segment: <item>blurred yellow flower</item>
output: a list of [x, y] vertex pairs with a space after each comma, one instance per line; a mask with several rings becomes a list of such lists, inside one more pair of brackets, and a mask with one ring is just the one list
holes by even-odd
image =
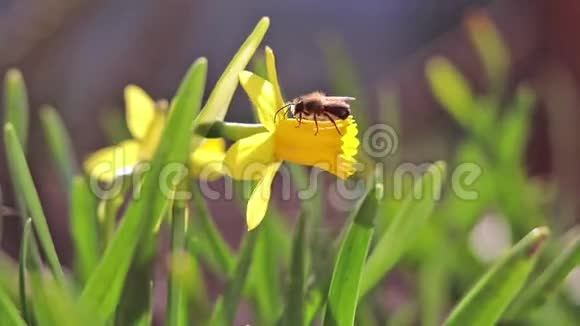
[[358, 150], [359, 142], [356, 136], [358, 132], [356, 123], [352, 116], [345, 120], [336, 120], [336, 128], [331, 121], [318, 121], [319, 129], [317, 135], [314, 121], [303, 120], [299, 128], [295, 119], [279, 117], [274, 119], [277, 110], [284, 105], [278, 81], [274, 54], [270, 48], [266, 46], [266, 58], [268, 81], [248, 71], [240, 72], [240, 83], [257, 109], [258, 118], [267, 130], [238, 141], [227, 150], [224, 161], [226, 172], [235, 179], [248, 180], [258, 180], [257, 186], [253, 191], [249, 200], [246, 212], [247, 225], [250, 230], [259, 225], [266, 213], [271, 193], [271, 184], [276, 173], [283, 161], [287, 160], [298, 164], [319, 167], [345, 180], [355, 172], [355, 156]]
[[[155, 103], [144, 90], [134, 85], [130, 85], [125, 88], [124, 94], [126, 105], [126, 119], [128, 128], [133, 138], [123, 141], [116, 145], [101, 149], [90, 155], [84, 162], [84, 169], [92, 177], [104, 182], [111, 182], [115, 177], [130, 174], [139, 163], [151, 160], [157, 147], [170, 110], [167, 102], [161, 101]], [[190, 167], [191, 175], [209, 180], [219, 178], [222, 174], [222, 164], [225, 154], [225, 141], [221, 139], [206, 139], [191, 155]]]

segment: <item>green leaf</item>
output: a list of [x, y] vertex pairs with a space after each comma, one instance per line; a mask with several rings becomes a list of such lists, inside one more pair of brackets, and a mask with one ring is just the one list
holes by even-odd
[[47, 106], [40, 109], [40, 119], [42, 123], [46, 140], [53, 160], [62, 179], [63, 184], [66, 188], [68, 190], [71, 185], [74, 174], [76, 169], [77, 163], [73, 152], [71, 139], [58, 112], [52, 107]]
[[55, 326], [76, 326], [80, 325], [95, 326], [103, 325], [103, 322], [97, 317], [87, 312], [72, 295], [66, 288], [58, 284], [51, 278], [47, 277], [39, 272], [31, 273], [31, 282], [34, 290], [33, 295], [34, 310], [36, 318], [40, 325]]
[[311, 325], [321, 309], [324, 303], [325, 298], [322, 291], [317, 288], [316, 289], [309, 291], [306, 296], [305, 301], [305, 325]]
[[21, 246], [20, 250], [19, 259], [19, 290], [20, 302], [22, 313], [27, 323], [32, 323], [31, 312], [32, 314], [30, 307], [28, 306], [27, 289], [27, 267], [29, 259], [28, 255], [29, 249], [29, 238], [31, 233], [32, 223], [31, 219], [29, 218], [24, 225], [23, 229]]
[[531, 311], [536, 309], [543, 304], [550, 295], [552, 295], [565, 280], [569, 273], [580, 264], [580, 233], [578, 229], [575, 229], [574, 238], [566, 247], [540, 275], [529, 283], [522, 291], [510, 306], [505, 315], [506, 320], [516, 319]]
[[520, 86], [517, 91], [514, 101], [513, 107], [505, 114], [501, 121], [501, 127], [499, 131], [498, 158], [502, 163], [514, 166], [520, 165], [523, 160], [527, 145], [530, 123], [532, 109], [535, 102], [535, 95], [532, 90], [524, 86]]
[[[179, 281], [176, 280], [173, 273], [170, 273], [167, 294], [167, 314], [166, 325], [171, 326], [187, 326], [189, 318], [188, 310], [187, 289], [180, 286]], [[180, 201], [174, 201], [171, 210], [171, 260], [181, 252], [185, 250], [186, 240], [187, 226], [189, 222], [189, 211], [184, 202]]]
[[498, 89], [505, 86], [505, 79], [508, 72], [510, 61], [510, 53], [504, 42], [499, 31], [485, 12], [482, 10], [471, 15], [467, 19], [467, 27], [468, 35], [473, 43], [482, 62], [489, 82], [492, 84], [492, 88]]
[[543, 243], [549, 237], [549, 228], [541, 227], [533, 230], [521, 240], [484, 274], [474, 286], [453, 309], [445, 323], [449, 326], [478, 325], [493, 325], [498, 321], [506, 308], [522, 288], [534, 266]]
[[[213, 124], [216, 120], [221, 121], [225, 116], [232, 98], [239, 82], [239, 73], [245, 69], [265, 35], [268, 29], [270, 22], [269, 17], [263, 17], [258, 23], [252, 32], [241, 46], [228, 65], [217, 82], [205, 105], [195, 120], [195, 126], [206, 124]], [[204, 136], [195, 134], [193, 138], [192, 145], [193, 150], [200, 145]], [[197, 128], [192, 129], [197, 131]]]
[[256, 242], [260, 229], [247, 233], [243, 241], [234, 272], [228, 281], [224, 292], [222, 296], [218, 298], [209, 325], [233, 325], [234, 320], [241, 298], [243, 289], [247, 279]]
[[[415, 241], [417, 236], [427, 223], [429, 218], [432, 214], [435, 204], [439, 197], [446, 173], [446, 166], [444, 162], [439, 161], [429, 167], [423, 176], [413, 186], [413, 191], [406, 194], [404, 201], [397, 214], [385, 232], [380, 238], [371, 253], [364, 268], [364, 276], [361, 283], [360, 292], [362, 297], [377, 284], [393, 267], [398, 261], [402, 255]], [[403, 174], [394, 174], [403, 177], [406, 171], [402, 170]]]
[[1, 244], [4, 227], [3, 225], [4, 221], [4, 216], [8, 208], [4, 206], [4, 202], [3, 195], [2, 187], [0, 185], [0, 242]]
[[59, 326], [87, 325], [92, 326], [102, 325], [101, 320], [88, 314], [86, 309], [82, 309], [80, 304], [73, 297], [66, 284], [56, 282], [52, 275], [44, 273], [40, 256], [32, 230], [32, 224], [30, 218], [24, 226], [22, 241], [22, 264], [26, 265], [26, 273], [30, 287], [30, 298], [36, 322], [40, 325]]
[[149, 238], [170, 197], [163, 189], [167, 189], [167, 184], [161, 185], [160, 175], [162, 171], [169, 163], [185, 165], [189, 157], [194, 114], [200, 107], [204, 88], [207, 69], [207, 62], [205, 58], [200, 58], [194, 62], [179, 88], [172, 110], [151, 164], [151, 169], [144, 177], [139, 197], [130, 203], [122, 221], [113, 238], [106, 249], [103, 257], [89, 279], [80, 297], [81, 302], [91, 309], [95, 314], [105, 319], [110, 318], [118, 304], [130, 264], [141, 239], [145, 237]]
[[18, 262], [4, 252], [0, 250], [0, 290], [6, 293], [10, 299], [15, 305], [19, 305], [19, 278], [18, 280], [19, 269]]
[[206, 250], [200, 251], [197, 253], [215, 265], [217, 271], [223, 275], [231, 275], [235, 266], [235, 258], [228, 244], [218, 230], [211, 216], [198, 184], [192, 186], [192, 196], [196, 222], [193, 226], [192, 232], [188, 233], [191, 241], [193, 241], [192, 237], [196, 236], [203, 241], [206, 246]]
[[359, 293], [364, 264], [366, 260], [372, 237], [374, 230], [374, 220], [377, 213], [378, 202], [382, 196], [383, 190], [382, 184], [375, 184], [373, 188], [367, 193], [358, 209], [355, 213], [354, 219], [350, 226], [339, 250], [328, 294], [326, 311], [323, 325], [354, 325], [356, 311], [359, 298]]
[[98, 204], [97, 199], [91, 191], [90, 187], [85, 179], [80, 176], [75, 176], [72, 182], [72, 188], [70, 212], [70, 225], [75, 257], [74, 265], [76, 274], [79, 279], [81, 284], [85, 283], [96, 266], [97, 266], [100, 254], [99, 245], [98, 223], [96, 213]]
[[152, 282], [154, 276], [155, 258], [155, 250], [157, 246], [157, 239], [152, 233], [149, 237], [143, 238], [137, 247], [135, 256], [131, 263], [124, 282], [121, 297], [116, 308], [115, 321], [115, 325], [134, 325], [138, 326], [151, 324], [147, 321], [151, 319], [152, 313], [152, 300], [153, 296], [152, 289]]
[[448, 59], [441, 57], [434, 57], [428, 61], [426, 68], [427, 78], [434, 96], [443, 107], [448, 110], [451, 115], [464, 127], [471, 127], [474, 120], [474, 96], [472, 91], [468, 82], [452, 63]]
[[[440, 325], [440, 319], [442, 314], [446, 309], [449, 282], [446, 268], [446, 261], [437, 255], [424, 256], [420, 271], [419, 280], [421, 307], [421, 325], [426, 326], [436, 326]], [[444, 249], [437, 251], [436, 249], [432, 252], [443, 252]]]
[[4, 289], [0, 288], [0, 324], [4, 325], [19, 326], [26, 326], [28, 325], [22, 318], [15, 304], [11, 300], [9, 294]]
[[4, 123], [11, 123], [14, 127], [18, 139], [25, 152], [28, 137], [29, 119], [29, 107], [27, 91], [21, 72], [16, 69], [11, 69], [6, 72], [4, 83], [4, 102], [5, 116]]
[[286, 308], [282, 319], [283, 325], [294, 326], [305, 325], [305, 289], [306, 267], [308, 255], [307, 230], [307, 215], [303, 213], [300, 216], [293, 243], [292, 256], [292, 260], [290, 264], [290, 281], [288, 287], [288, 291], [286, 303]]
[[22, 195], [26, 206], [31, 216], [43, 250], [46, 255], [48, 262], [57, 281], [64, 285], [64, 274], [51, 236], [46, 218], [37, 192], [22, 148], [20, 144], [15, 130], [11, 123], [7, 123], [4, 128], [4, 138], [6, 149], [10, 172], [15, 184], [18, 194]]

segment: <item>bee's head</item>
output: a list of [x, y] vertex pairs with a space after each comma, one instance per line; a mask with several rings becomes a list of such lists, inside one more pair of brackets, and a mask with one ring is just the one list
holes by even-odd
[[305, 106], [304, 107], [304, 102], [300, 98], [296, 100], [295, 100], [293, 105], [291, 107], [293, 114], [297, 113], [304, 112]]

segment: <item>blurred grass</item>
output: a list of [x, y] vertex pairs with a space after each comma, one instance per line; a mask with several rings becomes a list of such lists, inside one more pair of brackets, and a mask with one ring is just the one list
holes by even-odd
[[[166, 325], [171, 326], [185, 326], [189, 324], [188, 308], [188, 304], [186, 288], [180, 286], [179, 282], [175, 279], [173, 274], [169, 274], [169, 280], [167, 296], [167, 302], [168, 306], [167, 311]], [[172, 228], [171, 232], [170, 249], [174, 256], [179, 252], [185, 250], [186, 246], [186, 235], [190, 217], [188, 209], [184, 202], [174, 201], [170, 209], [171, 215], [170, 214]]]
[[51, 236], [46, 218], [27, 163], [24, 152], [18, 140], [17, 134], [11, 123], [6, 123], [4, 127], [4, 138], [10, 173], [14, 179], [16, 192], [21, 195], [26, 206], [26, 211], [29, 212], [34, 222], [34, 226], [37, 231], [43, 251], [46, 255], [52, 270], [58, 282], [64, 284], [64, 273], [61, 265]]
[[99, 244], [99, 237], [97, 221], [97, 199], [91, 191], [90, 187], [86, 180], [82, 176], [78, 176], [73, 179], [71, 201], [69, 213], [70, 218], [69, 222], [73, 243], [75, 256], [74, 269], [80, 284], [83, 285], [88, 279], [91, 273], [97, 265], [100, 257], [101, 252]]
[[407, 249], [420, 233], [420, 230], [424, 227], [434, 208], [435, 202], [440, 195], [441, 190], [446, 174], [446, 166], [443, 162], [439, 162], [429, 167], [422, 178], [415, 183], [413, 190], [408, 192], [405, 197], [403, 204], [385, 232], [380, 237], [375, 247], [373, 248], [364, 268], [364, 277], [362, 281], [360, 294], [364, 296], [367, 292], [373, 288], [396, 263], [401, 256]]
[[74, 175], [78, 165], [72, 147], [72, 143], [69, 135], [60, 116], [54, 108], [47, 106], [40, 109], [40, 116], [46, 140], [49, 147], [52, 158], [58, 171], [65, 189], [69, 189]]
[[27, 146], [28, 135], [29, 129], [30, 111], [26, 86], [22, 75], [20, 71], [15, 69], [11, 69], [6, 72], [4, 82], [4, 123], [10, 123], [15, 128], [18, 141], [25, 149]]
[[479, 280], [450, 313], [444, 325], [493, 325], [500, 319], [503, 312], [521, 289], [525, 283], [534, 266], [543, 243], [549, 235], [549, 230], [545, 228], [536, 228], [519, 242]]

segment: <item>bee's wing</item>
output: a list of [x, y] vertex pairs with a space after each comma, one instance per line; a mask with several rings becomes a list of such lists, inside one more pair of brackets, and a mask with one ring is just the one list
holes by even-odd
[[341, 101], [345, 101], [343, 102], [349, 101], [353, 101], [357, 99], [353, 97], [341, 96], [325, 96], [325, 99], [328, 101], [334, 102]]

